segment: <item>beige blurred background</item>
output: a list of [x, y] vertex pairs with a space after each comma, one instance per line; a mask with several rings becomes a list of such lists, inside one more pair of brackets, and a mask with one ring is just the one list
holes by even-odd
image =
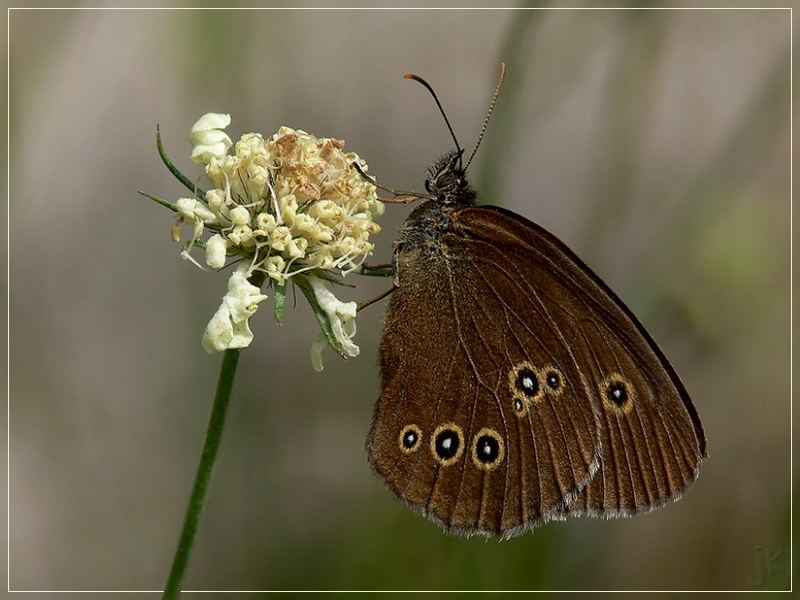
[[[191, 178], [202, 173], [188, 161], [187, 129], [205, 111], [229, 112], [233, 137], [252, 130], [270, 134], [284, 124], [345, 140], [386, 184], [419, 190], [427, 163], [449, 147], [448, 135], [428, 95], [400, 76], [411, 70], [433, 82], [465, 146], [477, 135], [501, 59], [508, 63], [507, 85], [471, 174], [485, 202], [505, 206], [545, 226], [574, 248], [641, 317], [684, 379], [707, 429], [710, 457], [684, 500], [645, 516], [619, 521], [578, 520], [550, 525], [505, 543], [452, 537], [402, 506], [369, 470], [363, 446], [378, 388], [376, 357], [383, 308], [372, 308], [358, 319], [361, 356], [346, 363], [329, 354], [324, 374], [312, 372], [307, 353], [317, 327], [302, 297], [279, 329], [264, 309], [254, 318], [255, 342], [243, 355], [221, 452], [186, 582], [189, 589], [771, 589], [789, 587], [789, 16], [787, 11], [258, 11], [12, 11], [10, 29], [11, 417], [11, 589], [162, 589], [198, 459], [220, 360], [201, 351], [200, 334], [224, 291], [226, 276], [199, 271], [180, 258], [169, 237], [172, 215], [136, 194], [141, 189], [174, 199], [187, 193], [160, 164], [153, 139], [159, 122], [169, 154]], [[393, 237], [407, 210], [388, 208], [375, 260], [388, 259]], [[363, 279], [351, 297], [360, 300], [380, 291], [386, 282]]]

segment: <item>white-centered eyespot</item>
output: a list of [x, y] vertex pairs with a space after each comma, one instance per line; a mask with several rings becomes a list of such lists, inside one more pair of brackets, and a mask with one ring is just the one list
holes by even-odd
[[552, 365], [547, 365], [537, 371], [539, 378], [546, 393], [547, 393], [554, 397], [558, 397], [564, 389], [564, 378], [562, 373], [559, 369]]
[[635, 394], [633, 389], [629, 382], [619, 373], [613, 373], [605, 379], [600, 390], [601, 397], [603, 398], [604, 405], [610, 410], [624, 414], [628, 414], [632, 410], [635, 399]]
[[400, 451], [406, 454], [410, 454], [418, 450], [421, 444], [422, 436], [422, 430], [415, 424], [407, 424], [401, 431], [398, 439]]
[[462, 456], [464, 449], [464, 437], [462, 428], [454, 423], [450, 422], [438, 426], [435, 430], [431, 438], [430, 445], [431, 451], [435, 459], [443, 466], [449, 466], [456, 463]]
[[473, 437], [472, 450], [472, 460], [476, 467], [481, 470], [490, 471], [498, 467], [503, 461], [505, 452], [505, 445], [503, 439], [498, 432], [490, 428], [483, 428]]
[[530, 406], [543, 400], [545, 396], [545, 384], [539, 371], [530, 361], [521, 361], [509, 370], [507, 379], [509, 391], [511, 395], [511, 405], [514, 412], [519, 418], [525, 416]]

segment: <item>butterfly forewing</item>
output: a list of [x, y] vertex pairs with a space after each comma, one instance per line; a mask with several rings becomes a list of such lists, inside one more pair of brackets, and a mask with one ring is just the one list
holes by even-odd
[[[562, 350], [563, 342], [548, 323], [548, 317], [526, 296], [517, 293], [517, 281], [480, 267], [468, 246], [470, 241], [447, 235], [441, 250], [425, 256], [411, 254], [399, 260], [399, 285], [390, 302], [381, 350], [383, 386], [369, 442], [372, 464], [400, 497], [447, 527], [467, 533], [509, 534], [563, 513], [563, 509], [590, 480], [599, 463], [599, 431], [592, 405], [587, 402], [578, 360]], [[461, 449], [451, 456], [436, 443], [444, 442], [450, 430]], [[405, 448], [403, 434], [411, 430], [419, 440]]]

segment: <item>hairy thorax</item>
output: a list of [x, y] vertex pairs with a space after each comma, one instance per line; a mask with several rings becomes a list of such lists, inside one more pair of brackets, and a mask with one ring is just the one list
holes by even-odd
[[452, 224], [451, 212], [454, 208], [438, 200], [428, 200], [413, 210], [404, 223], [400, 230], [398, 240], [394, 243], [393, 258], [393, 264], [395, 276], [395, 284], [401, 286], [406, 275], [410, 275], [418, 269], [424, 269], [426, 264], [444, 259], [443, 250], [441, 239], [445, 231], [449, 229]]

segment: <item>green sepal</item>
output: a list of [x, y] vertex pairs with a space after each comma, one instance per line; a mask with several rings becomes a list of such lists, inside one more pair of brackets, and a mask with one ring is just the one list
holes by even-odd
[[286, 293], [286, 285], [283, 283], [275, 285], [275, 292], [274, 315], [275, 320], [278, 325], [282, 324], [283, 309], [284, 309]]
[[173, 163], [164, 150], [161, 138], [159, 125], [157, 125], [156, 139], [158, 152], [163, 162], [170, 172], [188, 189], [204, 203], [207, 204], [205, 195], [205, 191], [200, 188], [181, 172], [177, 168]]
[[327, 314], [323, 311], [319, 305], [313, 290], [306, 277], [302, 275], [295, 275], [292, 279], [301, 290], [308, 301], [314, 313], [323, 334], [331, 348], [344, 358], [345, 356], [340, 345], [334, 334]]
[[143, 191], [139, 191], [139, 194], [150, 199], [159, 204], [177, 213], [178, 209], [176, 204], [168, 200], [162, 198], [156, 195], [147, 193]]
[[315, 276], [336, 285], [347, 287], [354, 288], [357, 286], [346, 282], [344, 280], [336, 277], [325, 271], [321, 269], [315, 269], [310, 272]]

